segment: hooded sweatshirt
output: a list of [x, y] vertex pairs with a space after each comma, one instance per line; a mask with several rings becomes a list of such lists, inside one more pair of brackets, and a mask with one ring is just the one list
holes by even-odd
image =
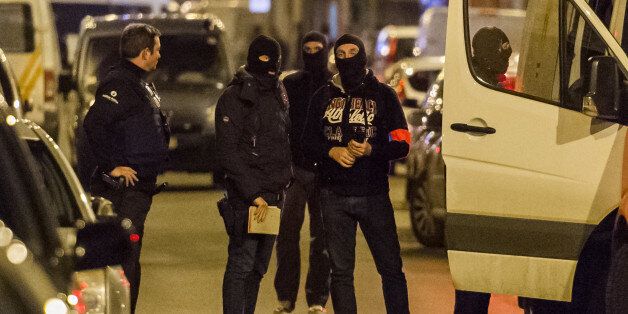
[[[369, 70], [360, 85], [347, 92], [343, 87], [339, 75], [335, 75], [330, 81], [313, 95], [311, 102], [311, 108], [306, 125], [307, 140], [303, 141], [303, 148], [306, 154], [320, 163], [321, 184], [339, 194], [350, 196], [364, 196], [381, 194], [389, 192], [388, 177], [390, 161], [405, 157], [409, 150], [410, 135], [404, 115], [395, 92], [388, 86], [379, 82]], [[359, 133], [363, 133], [372, 147], [371, 155], [358, 158], [351, 168], [343, 168], [327, 154], [332, 147], [344, 147]]]

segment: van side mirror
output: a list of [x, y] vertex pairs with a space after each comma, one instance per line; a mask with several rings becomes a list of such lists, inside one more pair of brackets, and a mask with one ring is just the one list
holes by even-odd
[[594, 56], [589, 59], [591, 69], [589, 86], [587, 94], [583, 98], [583, 113], [590, 116], [612, 121], [616, 121], [622, 105], [620, 102], [621, 91], [619, 85], [619, 74], [615, 59], [609, 56]]
[[116, 219], [111, 221], [88, 224], [77, 231], [77, 240], [75, 252], [75, 266], [76, 270], [83, 270], [100, 268], [112, 265], [119, 265], [128, 259], [133, 250], [137, 250], [136, 244], [133, 240], [138, 240], [137, 234], [133, 234], [133, 228], [129, 220], [125, 220], [121, 221]]

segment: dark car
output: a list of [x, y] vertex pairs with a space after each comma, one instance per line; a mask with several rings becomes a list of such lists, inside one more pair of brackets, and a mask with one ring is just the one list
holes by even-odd
[[161, 15], [149, 16], [145, 15], [127, 16], [86, 17], [82, 23], [77, 55], [73, 70], [73, 74], [79, 96], [78, 120], [76, 133], [77, 161], [81, 181], [85, 186], [95, 165], [86, 144], [82, 128], [83, 118], [93, 101], [98, 82], [117, 61], [120, 34], [127, 24], [139, 22], [153, 25], [161, 31], [161, 56], [156, 71], [150, 73], [147, 79], [149, 83], [154, 83], [161, 98], [161, 108], [167, 116], [172, 133], [169, 145], [169, 163], [166, 170], [197, 172], [209, 172], [215, 170], [215, 109], [218, 98], [231, 78], [231, 71], [223, 38], [223, 23], [218, 19], [210, 15]]
[[440, 247], [444, 245], [444, 229], [446, 216], [445, 177], [445, 165], [441, 154], [442, 132], [442, 117], [444, 74], [442, 71], [428, 90], [427, 95], [421, 107], [410, 114], [408, 120], [412, 136], [412, 142], [407, 159], [407, 193], [406, 197], [409, 205], [412, 229], [419, 242], [428, 247]]

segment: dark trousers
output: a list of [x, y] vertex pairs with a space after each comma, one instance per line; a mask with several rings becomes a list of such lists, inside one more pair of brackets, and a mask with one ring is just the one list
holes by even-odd
[[474, 292], [470, 291], [456, 290], [455, 293], [455, 303], [454, 314], [484, 314], [488, 313], [488, 309], [491, 295], [490, 293]]
[[130, 219], [140, 238], [137, 249], [133, 251], [132, 255], [122, 265], [125, 275], [130, 283], [131, 313], [135, 312], [139, 292], [141, 277], [140, 255], [143, 239], [144, 227], [146, 218], [152, 203], [152, 198], [155, 185], [155, 179], [143, 181], [134, 187], [125, 187], [119, 190], [115, 190], [107, 186], [104, 182], [97, 180], [92, 180], [91, 186], [92, 194], [109, 199], [113, 204], [119, 219]]
[[[246, 234], [246, 220], [236, 222], [238, 232], [229, 231], [228, 259], [223, 281], [223, 314], [253, 314], [255, 310], [260, 283], [268, 268], [276, 236], [268, 235]], [[236, 197], [232, 197], [233, 193], [229, 193], [229, 202], [233, 209], [240, 212], [237, 219], [247, 219], [243, 213], [247, 212], [250, 205], [243, 200]], [[278, 205], [277, 200], [270, 202], [270, 197], [262, 196], [270, 205]]]
[[383, 291], [387, 314], [400, 314], [409, 313], [407, 285], [406, 279], [402, 269], [402, 262], [393, 209], [388, 194], [375, 195], [359, 197], [339, 195], [327, 189], [321, 189], [321, 203], [326, 239], [328, 246], [332, 271], [331, 276], [331, 294], [334, 311], [340, 314], [357, 313], [354, 284], [355, 251], [357, 223], [359, 223], [374, 259], [378, 271], [382, 279]]
[[325, 306], [329, 296], [330, 266], [323, 235], [322, 216], [319, 203], [319, 188], [314, 173], [295, 166], [295, 180], [292, 186], [288, 189], [282, 214], [280, 230], [277, 240], [277, 263], [278, 267], [274, 282], [279, 301], [290, 301], [292, 308], [296, 302], [299, 286], [301, 265], [300, 248], [300, 233], [305, 214], [305, 206], [307, 202], [310, 219], [310, 238], [309, 267], [305, 287], [308, 306], [319, 305]]

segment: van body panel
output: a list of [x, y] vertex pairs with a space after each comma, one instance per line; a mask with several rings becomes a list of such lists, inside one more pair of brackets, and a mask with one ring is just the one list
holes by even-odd
[[[445, 70], [447, 83], [444, 93], [443, 128], [443, 155], [446, 165], [447, 184], [446, 191], [448, 214], [467, 215], [468, 220], [490, 217], [518, 219], [519, 236], [535, 239], [541, 232], [534, 231], [533, 224], [548, 222], [574, 224], [566, 236], [577, 244], [566, 257], [548, 258], [530, 251], [509, 255], [495, 247], [485, 247], [482, 252], [471, 242], [479, 240], [472, 235], [486, 231], [486, 225], [473, 225], [464, 231], [457, 230], [459, 224], [446, 223], [447, 235], [458, 232], [457, 250], [449, 250], [449, 263], [456, 289], [517, 295], [545, 299], [570, 301], [577, 256], [593, 228], [620, 203], [620, 178], [626, 128], [619, 125], [590, 117], [576, 111], [560, 107], [557, 103], [489, 87], [475, 78], [471, 72], [467, 52], [464, 7], [467, 1], [452, 1], [449, 5]], [[517, 83], [526, 82], [525, 91], [540, 90], [559, 73], [545, 70], [540, 64], [545, 63], [557, 68], [558, 58], [558, 38], [555, 47], [543, 47], [538, 44], [538, 38], [549, 36], [528, 20], [523, 35]], [[580, 9], [617, 58], [619, 66], [625, 70], [628, 60], [619, 45], [583, 0], [571, 2]], [[528, 13], [541, 20], [550, 18], [552, 12], [558, 15], [558, 2], [545, 0], [530, 0]], [[495, 128], [495, 134], [483, 134], [455, 132], [450, 128], [455, 122], [473, 126]], [[496, 239], [496, 243], [508, 241], [506, 237]], [[559, 95], [542, 95], [551, 100]], [[539, 239], [538, 247], [548, 244]], [[555, 249], [562, 249], [557, 241]], [[544, 50], [556, 53], [538, 53]]]

